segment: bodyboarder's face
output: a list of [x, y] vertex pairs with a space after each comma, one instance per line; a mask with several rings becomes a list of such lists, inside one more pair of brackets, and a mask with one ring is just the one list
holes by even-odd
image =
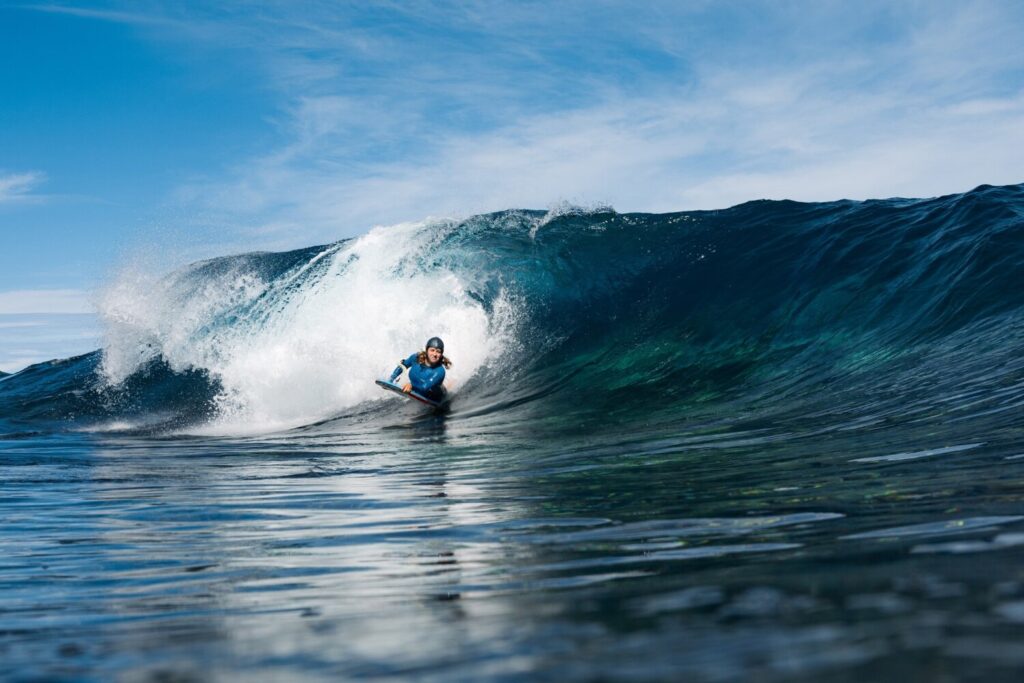
[[436, 365], [440, 360], [442, 356], [442, 352], [438, 349], [433, 347], [431, 347], [426, 350], [427, 358], [428, 362], [432, 365]]

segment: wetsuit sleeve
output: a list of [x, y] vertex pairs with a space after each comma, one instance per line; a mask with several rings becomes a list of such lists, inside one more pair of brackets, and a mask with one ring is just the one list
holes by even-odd
[[407, 368], [411, 367], [413, 362], [415, 362], [416, 355], [414, 354], [408, 358], [400, 361], [394, 370], [389, 380], [393, 382], [403, 373], [403, 367]]

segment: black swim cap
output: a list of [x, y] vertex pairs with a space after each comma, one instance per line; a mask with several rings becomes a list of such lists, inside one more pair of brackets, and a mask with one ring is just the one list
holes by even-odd
[[436, 348], [442, 352], [444, 352], [444, 342], [438, 337], [433, 337], [426, 342], [425, 348]]

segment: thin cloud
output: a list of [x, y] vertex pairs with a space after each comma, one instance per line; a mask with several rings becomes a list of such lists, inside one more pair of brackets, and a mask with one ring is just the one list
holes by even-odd
[[240, 170], [236, 179], [218, 186], [207, 185], [194, 196], [207, 206], [285, 235], [316, 241], [358, 232], [376, 223], [513, 208], [543, 207], [560, 198], [606, 202], [625, 212], [719, 208], [755, 198], [788, 198], [810, 201], [881, 196], [925, 196], [965, 190], [981, 183], [1020, 183], [1019, 150], [1024, 148], [1024, 98], [1020, 95], [936, 106], [927, 98], [898, 92], [900, 87], [849, 94], [825, 86], [838, 67], [776, 77], [734, 74], [709, 75], [702, 89], [647, 98], [626, 98], [586, 109], [524, 119], [510, 126], [477, 134], [449, 134], [438, 140], [435, 153], [422, 160], [343, 167], [317, 166], [324, 149], [343, 143], [329, 134], [294, 145], [287, 154], [273, 154]]
[[25, 172], [0, 174], [0, 204], [30, 201], [41, 199], [38, 195], [31, 194], [33, 190], [47, 178], [44, 173], [36, 171]]
[[99, 347], [100, 331], [96, 316], [84, 314], [52, 314], [12, 315], [0, 314], [0, 371], [12, 373], [34, 363], [86, 353]]
[[18, 290], [0, 291], [0, 315], [19, 314], [87, 314], [95, 312], [87, 292], [75, 289], [42, 289], [40, 290]]
[[170, 26], [177, 26], [175, 23], [157, 13], [147, 13], [87, 8], [55, 4], [36, 4], [27, 6], [27, 8], [41, 12], [67, 15], [119, 23], [145, 25]]

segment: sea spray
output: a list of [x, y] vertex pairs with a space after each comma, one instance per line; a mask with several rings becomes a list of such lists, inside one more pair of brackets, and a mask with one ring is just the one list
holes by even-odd
[[121, 279], [104, 295], [100, 309], [107, 326], [102, 369], [108, 383], [117, 384], [158, 356], [175, 371], [202, 370], [221, 386], [216, 399], [217, 419], [210, 428], [232, 431], [280, 429], [320, 420], [367, 400], [382, 398], [371, 380], [386, 372], [409, 353], [421, 348], [427, 335], [443, 336], [457, 362], [451, 373], [453, 384], [470, 377], [502, 348], [504, 318], [489, 319], [481, 304], [468, 296], [458, 277], [448, 269], [424, 267], [436, 247], [440, 227], [435, 223], [412, 223], [376, 229], [359, 238], [328, 246], [278, 274], [261, 272], [253, 260], [238, 256], [213, 269], [209, 263], [187, 268], [155, 282], [139, 278]]

